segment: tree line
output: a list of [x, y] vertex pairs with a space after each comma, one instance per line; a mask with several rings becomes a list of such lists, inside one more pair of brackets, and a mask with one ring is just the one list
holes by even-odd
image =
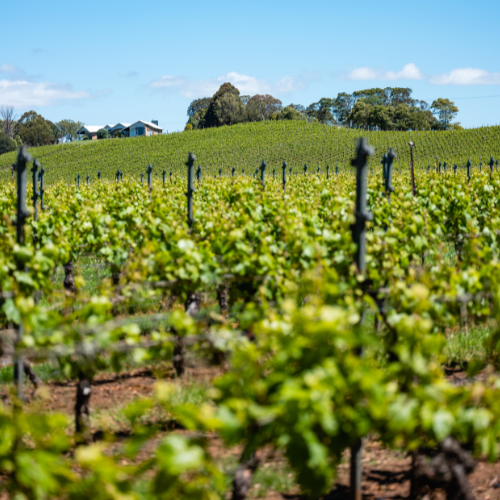
[[14, 115], [14, 108], [6, 106], [0, 108], [0, 154], [12, 151], [23, 144], [32, 147], [46, 145], [55, 144], [66, 138], [71, 141], [76, 139], [78, 130], [83, 126], [82, 122], [66, 119], [53, 123], [34, 111], [28, 111], [18, 118]]
[[426, 101], [412, 98], [413, 89], [394, 87], [365, 89], [351, 93], [339, 93], [336, 98], [322, 98], [306, 107], [299, 104], [290, 104], [284, 107], [280, 100], [268, 94], [251, 96], [243, 95], [230, 82], [223, 84], [213, 96], [193, 100], [187, 110], [188, 120], [185, 130], [198, 129], [266, 120], [304, 120], [323, 123], [330, 125], [371, 130], [445, 130], [461, 128], [460, 124], [452, 122], [459, 110], [451, 100], [442, 98], [433, 101], [430, 106]]

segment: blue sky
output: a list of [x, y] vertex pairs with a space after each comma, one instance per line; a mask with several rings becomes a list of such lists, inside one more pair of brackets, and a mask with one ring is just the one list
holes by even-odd
[[498, 36], [489, 20], [497, 19], [500, 13], [499, 0], [456, 1], [422, 0], [418, 3], [387, 0], [354, 2], [314, 0], [295, 2], [276, 0], [245, 2], [224, 1], [144, 2], [134, 1], [74, 2], [18, 0], [2, 3], [2, 42], [0, 50], [0, 105], [13, 105], [18, 115], [31, 108], [54, 122], [67, 117], [91, 125], [156, 119], [165, 130], [181, 130], [187, 121], [186, 110], [192, 99], [212, 95], [223, 82], [230, 81], [244, 94], [269, 93], [281, 99], [284, 105], [291, 103], [307, 105], [322, 98], [371, 87], [401, 86], [413, 88], [413, 97], [430, 101], [439, 97], [450, 97], [460, 109], [457, 118], [466, 128], [500, 123], [500, 64]]

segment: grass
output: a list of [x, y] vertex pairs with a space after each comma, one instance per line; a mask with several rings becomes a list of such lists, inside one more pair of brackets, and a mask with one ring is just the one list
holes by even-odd
[[473, 325], [466, 329], [461, 329], [455, 330], [446, 334], [447, 340], [444, 352], [447, 366], [455, 365], [465, 366], [473, 360], [485, 361], [486, 357], [486, 350], [483, 344], [492, 332], [492, 326], [483, 324], [481, 325]]
[[[65, 380], [64, 376], [61, 373], [56, 365], [49, 363], [42, 363], [44, 364], [34, 365], [33, 369], [36, 374], [43, 382], [54, 381], [60, 381]], [[13, 366], [5, 366], [0, 368], [0, 385], [10, 384], [13, 383]]]

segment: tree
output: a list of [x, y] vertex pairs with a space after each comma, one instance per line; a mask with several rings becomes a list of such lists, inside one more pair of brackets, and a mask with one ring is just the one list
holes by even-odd
[[77, 139], [77, 132], [83, 127], [83, 123], [78, 121], [74, 121], [69, 119], [64, 119], [56, 123], [56, 126], [58, 130], [58, 138], [62, 139], [62, 138], [66, 137], [70, 141]]
[[[223, 109], [230, 109], [234, 114], [235, 108], [238, 108], [242, 115], [240, 121], [243, 117], [245, 108], [240, 99], [240, 91], [230, 83], [226, 82], [220, 86], [219, 90], [216, 92], [212, 98], [209, 106], [204, 117], [204, 127], [211, 127], [220, 126], [229, 123], [227, 118], [224, 114]], [[235, 100], [229, 98], [225, 98], [225, 103], [219, 102], [226, 94], [234, 96]], [[237, 99], [239, 106], [235, 103]], [[239, 114], [237, 112], [234, 117]]]
[[110, 136], [109, 131], [103, 128], [97, 131], [97, 139], [108, 139]]
[[432, 113], [438, 117], [438, 121], [441, 128], [445, 129], [449, 129], [451, 120], [455, 117], [459, 110], [450, 99], [440, 98], [433, 101], [431, 107]]
[[335, 100], [335, 104], [332, 111], [335, 117], [336, 121], [340, 124], [347, 125], [348, 119], [353, 107], [354, 103], [354, 99], [351, 94], [343, 93], [339, 93]]
[[353, 107], [348, 119], [351, 122], [356, 126], [367, 129], [369, 124], [369, 119], [373, 106], [363, 101], [365, 100], [359, 100]]
[[291, 105], [286, 107], [283, 110], [277, 114], [276, 119], [279, 120], [305, 120], [306, 116]]
[[193, 116], [201, 110], [206, 110], [209, 106], [212, 99], [208, 97], [204, 97], [206, 98], [197, 99], [192, 101], [188, 108], [187, 113], [188, 116], [191, 117]]
[[275, 115], [280, 112], [283, 108], [281, 101], [268, 94], [264, 95], [260, 95], [256, 95], [251, 97], [246, 106], [247, 117], [249, 121], [261, 121], [270, 119], [271, 115]]
[[202, 108], [189, 118], [188, 123], [188, 125], [190, 125], [194, 128], [205, 128], [205, 116], [207, 112], [207, 109]]
[[243, 95], [245, 96], [240, 96], [240, 98], [242, 102], [245, 106], [247, 105], [251, 98], [251, 96], [247, 95]]
[[16, 142], [10, 137], [3, 132], [0, 131], [0, 155], [6, 153], [13, 151], [16, 149]]
[[319, 122], [323, 123], [332, 124], [337, 123], [334, 114], [335, 100], [330, 98], [322, 98], [317, 102], [312, 104], [305, 110], [305, 114], [309, 117], [316, 118]]
[[2, 127], [1, 130], [9, 137], [14, 139], [16, 130], [15, 132], [16, 119], [14, 115], [14, 108], [9, 106], [2, 106], [0, 109], [0, 115], [2, 123]]
[[38, 146], [52, 144], [55, 142], [56, 138], [49, 122], [40, 115], [33, 111], [30, 111], [23, 114], [17, 123], [17, 129], [20, 137], [24, 144], [31, 146]]
[[216, 123], [219, 125], [232, 125], [244, 121], [245, 117], [245, 108], [238, 95], [227, 92], [215, 101], [213, 108], [213, 112], [216, 119]]

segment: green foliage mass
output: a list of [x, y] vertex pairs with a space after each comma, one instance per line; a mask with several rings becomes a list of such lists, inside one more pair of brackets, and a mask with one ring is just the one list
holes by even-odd
[[[118, 371], [127, 359], [172, 361], [174, 341], [188, 337], [199, 351], [225, 353], [228, 367], [212, 386], [209, 401], [180, 402], [173, 385], [158, 385], [154, 398], [140, 400], [123, 412], [134, 432], [113, 455], [105, 445], [78, 446], [74, 454], [65, 419], [60, 416], [25, 414], [17, 407], [0, 406], [0, 475], [12, 498], [126, 499], [135, 500], [177, 499], [212, 500], [225, 497], [222, 475], [205, 449], [206, 441], [144, 425], [144, 418], [159, 405], [189, 430], [215, 432], [228, 446], [240, 445], [245, 457], [264, 448], [283, 451], [304, 493], [323, 494], [331, 485], [343, 452], [359, 439], [376, 433], [386, 445], [411, 450], [435, 446], [451, 435], [479, 456], [497, 460], [500, 434], [500, 381], [495, 373], [500, 361], [500, 172], [475, 169], [469, 182], [463, 169], [455, 173], [416, 170], [417, 197], [412, 196], [408, 172], [395, 172], [390, 204], [380, 175], [368, 176], [368, 209], [374, 214], [367, 231], [366, 277], [360, 276], [353, 262], [355, 250], [351, 235], [354, 207], [355, 177], [347, 169], [329, 177], [310, 173], [289, 176], [285, 191], [279, 180], [267, 179], [265, 190], [258, 181], [243, 177], [202, 180], [196, 184], [193, 225], [186, 224], [185, 177], [165, 184], [155, 179], [151, 189], [133, 180], [96, 182], [78, 187], [61, 182], [46, 187], [46, 210], [27, 221], [25, 246], [17, 246], [15, 221], [16, 191], [13, 183], [0, 183], [0, 267], [0, 329], [23, 322], [25, 335], [18, 348], [32, 349], [40, 360], [52, 353], [66, 375], [93, 371], [107, 360]], [[445, 348], [444, 331], [458, 324], [461, 308], [456, 296], [487, 294], [488, 300], [468, 300], [467, 311], [479, 323], [494, 320], [496, 325], [484, 339], [485, 358], [470, 360], [471, 377], [488, 362], [491, 366], [485, 377], [457, 387], [447, 380], [442, 365]], [[159, 304], [174, 294], [182, 301], [193, 291], [212, 290], [230, 279], [230, 306], [241, 306], [235, 322], [212, 315], [206, 323], [176, 308], [155, 325], [155, 314], [149, 314], [147, 328], [142, 323], [145, 317], [117, 315], [119, 303], [126, 309], [147, 299]], [[74, 296], [58, 289], [51, 275], [54, 269], [84, 254], [96, 255], [121, 274], [119, 289], [106, 280], [92, 298], [79, 291]], [[362, 310], [378, 311], [372, 296], [360, 285], [365, 279], [386, 298], [386, 313], [375, 312], [384, 324], [378, 333], [360, 321]], [[441, 255], [444, 244], [460, 242], [461, 258], [451, 263]], [[35, 290], [52, 304], [33, 301]], [[81, 277], [76, 278], [77, 288], [83, 289]], [[152, 450], [145, 459], [140, 449]]]
[[0, 131], [0, 154], [3, 154], [17, 150], [16, 149], [16, 142], [4, 133]]
[[[438, 160], [463, 167], [470, 157], [474, 166], [481, 161], [486, 164], [492, 154], [494, 158], [500, 158], [500, 127], [487, 127], [469, 130], [428, 132], [381, 132], [336, 128], [322, 124], [293, 120], [250, 123], [148, 137], [126, 138], [119, 141], [77, 141], [68, 144], [31, 148], [30, 153], [34, 158], [38, 158], [46, 170], [46, 181], [50, 183], [59, 180], [72, 181], [77, 174], [95, 179], [99, 170], [104, 178], [113, 179], [118, 168], [124, 172], [124, 177], [140, 178], [140, 173], [145, 172], [148, 164], [152, 164], [158, 176], [165, 170], [184, 175], [186, 158], [189, 152], [194, 152], [205, 174], [216, 175], [221, 167], [223, 175], [229, 175], [233, 166], [239, 175], [244, 168], [247, 174], [254, 171], [264, 158], [270, 168], [279, 168], [284, 160], [295, 170], [302, 169], [304, 163], [315, 169], [319, 164], [323, 171], [328, 163], [332, 169], [336, 164], [342, 169], [350, 166], [350, 161], [354, 154], [354, 145], [357, 137], [366, 136], [375, 150], [375, 155], [371, 160], [371, 165], [378, 165], [389, 147], [394, 148], [398, 156], [394, 168], [407, 167], [409, 163], [408, 141], [414, 141], [415, 163], [417, 167], [434, 166]], [[0, 168], [12, 165], [15, 161], [15, 153], [0, 155]], [[5, 169], [0, 171], [0, 179], [10, 179], [10, 173]]]

